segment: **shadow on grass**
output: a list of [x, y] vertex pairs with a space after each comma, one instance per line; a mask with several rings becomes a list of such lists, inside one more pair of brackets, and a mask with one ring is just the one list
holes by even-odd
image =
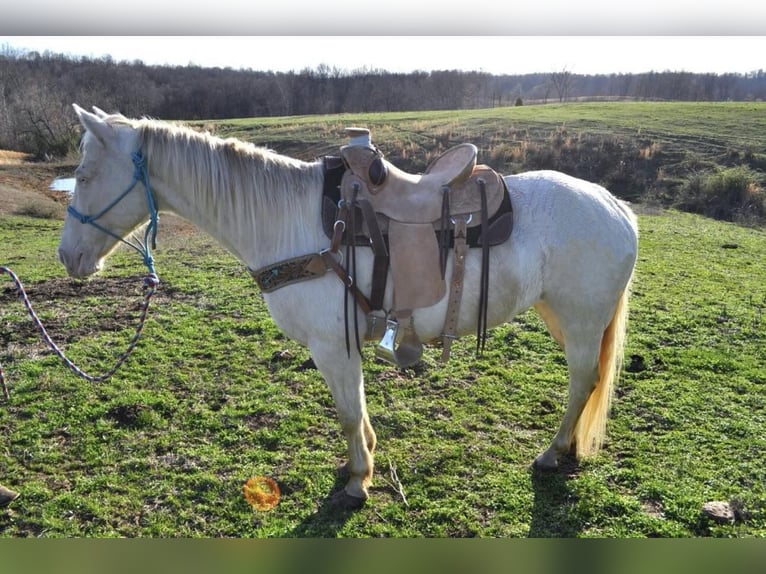
[[532, 469], [531, 474], [534, 496], [530, 528], [528, 536], [532, 538], [543, 537], [547, 538], [560, 537], [577, 537], [582, 529], [580, 522], [573, 511], [574, 497], [568, 485], [570, 478], [579, 471], [575, 457], [567, 456], [560, 461], [559, 470], [552, 472], [542, 472]]
[[348, 506], [348, 501], [344, 496], [344, 488], [348, 480], [348, 474], [343, 471], [339, 471], [332, 489], [321, 503], [318, 510], [312, 515], [306, 517], [288, 536], [300, 538], [335, 538], [343, 527], [350, 517], [359, 511], [359, 507]]

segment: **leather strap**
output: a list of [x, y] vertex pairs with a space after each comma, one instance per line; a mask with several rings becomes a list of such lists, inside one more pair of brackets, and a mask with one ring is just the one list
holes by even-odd
[[327, 269], [322, 263], [319, 254], [314, 253], [285, 260], [256, 270], [247, 269], [263, 293], [269, 293], [287, 285], [323, 276]]
[[445, 276], [449, 245], [449, 233], [450, 229], [449, 225], [450, 205], [449, 197], [450, 191], [450, 187], [446, 185], [442, 187], [442, 206], [440, 222], [440, 228], [438, 232], [439, 240], [439, 247], [440, 265], [442, 280]]
[[[477, 354], [481, 355], [485, 347], [487, 336], [487, 317], [489, 301], [489, 246], [488, 242], [483, 242], [481, 247], [482, 253], [480, 279], [480, 287], [477, 332]], [[488, 229], [488, 217], [487, 198], [485, 182], [483, 178], [478, 178], [477, 181], [481, 197], [481, 223], [482, 229]]]
[[383, 308], [383, 302], [386, 286], [390, 259], [385, 240], [378, 224], [377, 216], [372, 206], [369, 201], [365, 199], [360, 199], [357, 203], [361, 208], [370, 238], [371, 245], [374, 257], [373, 262], [372, 281], [372, 285], [370, 297], [370, 305], [373, 310], [379, 310]]
[[336, 253], [339, 251], [346, 228], [346, 223], [348, 216], [348, 207], [345, 202], [338, 208], [336, 217], [333, 226], [330, 251]]
[[466, 242], [467, 224], [465, 218], [455, 221], [454, 244], [454, 255], [453, 266], [446, 317], [442, 337], [443, 345], [441, 361], [446, 363], [449, 358], [452, 341], [457, 338], [456, 332], [462, 298], [465, 261], [468, 251], [468, 247]]
[[371, 310], [370, 303], [361, 291], [355, 285], [353, 279], [336, 259], [334, 253], [329, 250], [293, 258], [255, 270], [247, 269], [263, 293], [269, 293], [291, 284], [316, 278], [323, 276], [328, 270], [332, 270], [350, 291], [358, 304], [365, 314], [369, 314]]
[[370, 303], [361, 291], [355, 285], [352, 277], [346, 271], [342, 265], [338, 262], [330, 251], [324, 251], [319, 254], [327, 268], [335, 272], [338, 277], [351, 292], [357, 303], [365, 314], [369, 314], [371, 311]]

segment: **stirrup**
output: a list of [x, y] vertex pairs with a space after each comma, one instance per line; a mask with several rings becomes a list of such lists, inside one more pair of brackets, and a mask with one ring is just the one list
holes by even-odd
[[395, 346], [399, 328], [399, 322], [395, 319], [387, 319], [386, 324], [386, 328], [384, 333], [376, 348], [376, 357], [392, 364], [397, 364]]
[[412, 318], [409, 317], [407, 324], [404, 328], [404, 332], [400, 335], [400, 325], [397, 319], [387, 319], [386, 325], [386, 329], [376, 349], [376, 357], [401, 368], [405, 368], [418, 362], [422, 356], [423, 346], [412, 326]]

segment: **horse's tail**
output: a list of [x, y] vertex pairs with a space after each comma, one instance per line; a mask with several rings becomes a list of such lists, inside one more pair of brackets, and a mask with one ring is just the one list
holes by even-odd
[[618, 301], [611, 321], [605, 330], [601, 342], [598, 369], [599, 378], [583, 410], [574, 430], [577, 457], [580, 458], [597, 453], [601, 448], [605, 435], [607, 418], [609, 413], [614, 385], [621, 371], [627, 327], [630, 281]]

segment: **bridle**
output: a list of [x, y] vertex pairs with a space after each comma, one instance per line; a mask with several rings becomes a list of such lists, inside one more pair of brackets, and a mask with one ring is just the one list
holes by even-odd
[[[156, 201], [150, 187], [146, 161], [140, 150], [131, 155], [134, 166], [133, 178], [127, 189], [108, 205], [96, 214], [92, 215], [83, 214], [70, 204], [67, 209], [67, 213], [77, 219], [83, 224], [89, 224], [124, 243], [139, 252], [150, 274], [154, 274], [154, 260], [150, 252], [149, 239], [151, 235], [151, 248], [156, 248], [156, 238], [159, 216], [156, 206]], [[143, 242], [137, 239], [135, 243], [125, 239], [97, 222], [97, 220], [107, 213], [131, 192], [139, 181], [143, 184], [145, 191], [150, 220], [144, 234]]]

